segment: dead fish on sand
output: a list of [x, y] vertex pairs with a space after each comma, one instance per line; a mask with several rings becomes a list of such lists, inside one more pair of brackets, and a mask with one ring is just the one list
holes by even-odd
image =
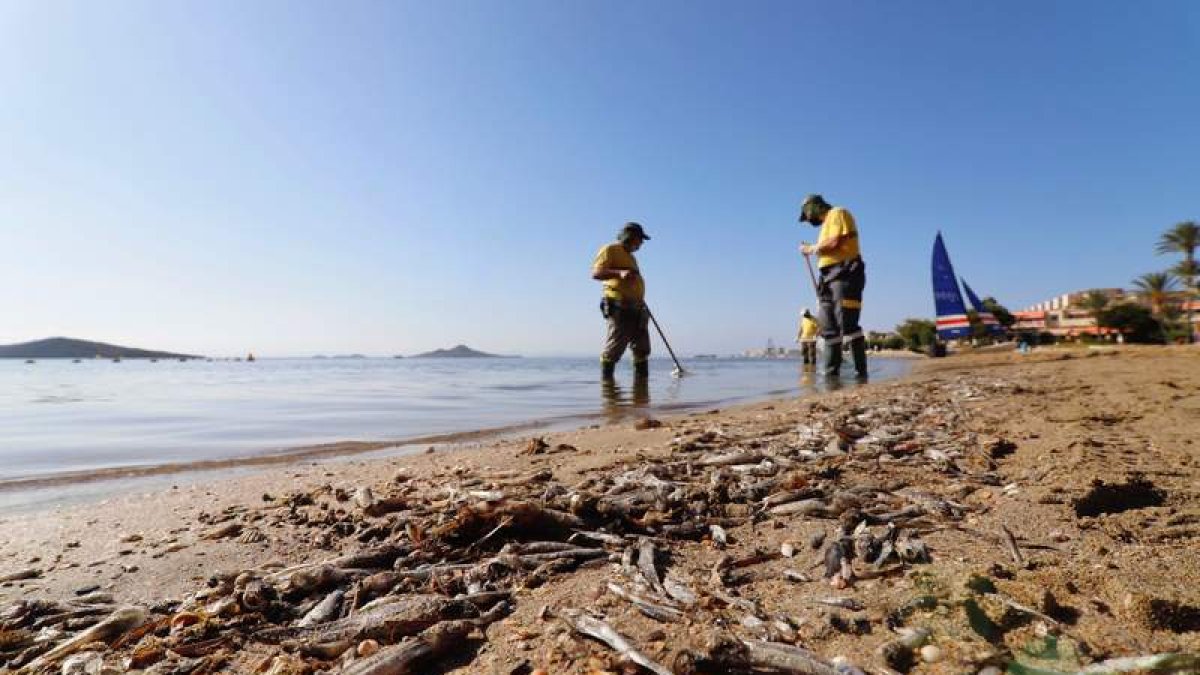
[[17, 672], [22, 673], [33, 673], [73, 653], [94, 642], [109, 642], [125, 633], [146, 623], [149, 617], [147, 610], [136, 605], [118, 609], [105, 619], [94, 626], [79, 633], [70, 639], [47, 652]]

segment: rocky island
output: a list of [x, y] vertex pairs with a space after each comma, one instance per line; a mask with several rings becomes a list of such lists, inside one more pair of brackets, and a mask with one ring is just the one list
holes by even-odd
[[415, 355], [410, 358], [512, 358], [499, 355], [482, 352], [471, 348], [463, 344], [459, 344], [449, 349], [439, 349]]
[[84, 340], [61, 337], [55, 337], [36, 341], [0, 346], [0, 358], [48, 359], [53, 358], [70, 358], [74, 359], [93, 358], [175, 358], [194, 359], [200, 356], [142, 349]]

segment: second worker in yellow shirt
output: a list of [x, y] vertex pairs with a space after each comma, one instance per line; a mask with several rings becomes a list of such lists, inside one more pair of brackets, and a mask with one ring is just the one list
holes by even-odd
[[816, 339], [820, 329], [819, 325], [808, 309], [804, 308], [802, 314], [797, 339], [801, 349], [803, 365], [816, 364]]
[[819, 318], [823, 347], [823, 370], [826, 377], [839, 377], [843, 344], [849, 344], [858, 378], [864, 380], [867, 376], [866, 338], [859, 324], [865, 283], [865, 266], [861, 257], [859, 235], [854, 218], [846, 208], [831, 206], [820, 194], [812, 194], [803, 201], [799, 220], [820, 228], [817, 243], [802, 245], [801, 252], [806, 255], [817, 254], [819, 271], [818, 294], [820, 303]]

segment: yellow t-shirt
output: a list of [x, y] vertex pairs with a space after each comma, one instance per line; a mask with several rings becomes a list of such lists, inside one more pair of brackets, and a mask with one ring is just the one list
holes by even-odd
[[815, 319], [811, 317], [802, 317], [801, 322], [801, 328], [799, 336], [799, 340], [810, 340], [815, 338], [819, 332], [819, 325]]
[[860, 255], [858, 232], [853, 216], [845, 209], [841, 207], [835, 207], [830, 210], [821, 226], [819, 234], [819, 243], [837, 236], [842, 237], [842, 241], [835, 250], [821, 254], [817, 264], [821, 268], [837, 263], [850, 260]]
[[[604, 297], [611, 298], [621, 302], [628, 301], [635, 301], [640, 302], [644, 300], [645, 293], [644, 280], [640, 273], [625, 279], [614, 278], [603, 280]], [[638, 270], [638, 264], [633, 255], [619, 242], [606, 245], [599, 250], [593, 262], [593, 270], [600, 268]]]

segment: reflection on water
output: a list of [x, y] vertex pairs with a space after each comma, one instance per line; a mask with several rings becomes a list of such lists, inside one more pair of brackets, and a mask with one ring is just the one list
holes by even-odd
[[816, 368], [814, 364], [801, 364], [800, 369], [800, 389], [803, 391], [813, 390], [815, 383], [815, 374]]
[[[593, 358], [518, 358], [502, 359], [262, 359], [256, 362], [180, 362], [39, 360], [35, 365], [0, 358], [0, 483], [9, 479], [120, 467], [245, 458], [307, 445], [351, 440], [396, 443], [412, 438], [537, 422], [564, 428], [592, 418], [620, 420], [828, 390], [819, 373], [793, 360], [708, 359], [683, 361], [687, 376], [675, 378], [669, 361], [652, 359], [650, 376], [636, 381], [627, 370], [597, 389], [601, 374]], [[870, 369], [874, 380], [885, 380], [907, 372], [908, 362], [873, 358]]]
[[614, 379], [601, 379], [601, 389], [604, 415], [610, 421], [618, 421], [649, 408], [651, 403], [650, 390], [650, 381], [648, 377], [635, 377], [632, 384], [628, 389], [624, 388]]

